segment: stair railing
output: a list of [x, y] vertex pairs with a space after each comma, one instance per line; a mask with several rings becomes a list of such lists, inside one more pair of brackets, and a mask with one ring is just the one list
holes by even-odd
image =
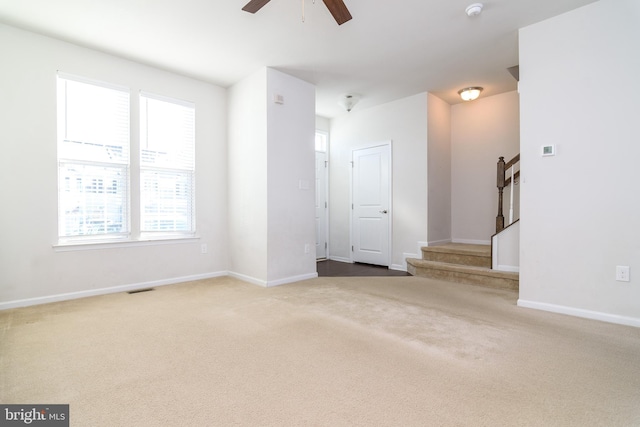
[[[514, 172], [515, 166], [520, 160], [520, 154], [517, 154], [514, 158], [507, 162], [504, 161], [504, 157], [500, 156], [497, 165], [497, 177], [498, 199], [498, 214], [496, 218], [496, 233], [498, 233], [505, 228], [505, 221], [503, 213], [503, 192], [505, 187], [511, 185], [510, 210], [510, 214], [509, 223], [513, 222], [513, 185], [510, 184], [514, 183], [520, 177], [520, 170]], [[511, 168], [511, 176], [507, 178], [506, 173]]]

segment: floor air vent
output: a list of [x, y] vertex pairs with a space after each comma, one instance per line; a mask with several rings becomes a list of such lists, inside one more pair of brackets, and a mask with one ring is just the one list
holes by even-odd
[[127, 293], [129, 294], [133, 294], [152, 291], [155, 289], [153, 288], [143, 288], [145, 289], [141, 289], [129, 291]]

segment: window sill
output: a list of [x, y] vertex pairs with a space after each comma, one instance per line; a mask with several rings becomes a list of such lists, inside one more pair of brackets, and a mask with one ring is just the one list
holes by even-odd
[[54, 244], [53, 248], [55, 252], [65, 252], [91, 250], [96, 250], [117, 248], [149, 246], [182, 244], [193, 243], [199, 241], [200, 237], [196, 236], [191, 237], [174, 237], [152, 238], [145, 238], [137, 240], [98, 241], [100, 242], [92, 241], [77, 241], [64, 243]]

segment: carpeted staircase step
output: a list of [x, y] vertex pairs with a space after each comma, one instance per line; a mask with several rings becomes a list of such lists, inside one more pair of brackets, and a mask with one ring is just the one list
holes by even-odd
[[519, 290], [519, 273], [494, 270], [489, 268], [474, 266], [454, 264], [443, 262], [412, 258], [407, 258], [407, 270], [412, 276], [426, 277], [435, 279], [502, 289]]
[[445, 263], [466, 265], [491, 268], [491, 245], [464, 244], [450, 243], [449, 245], [422, 247], [422, 259], [430, 261], [445, 262]]

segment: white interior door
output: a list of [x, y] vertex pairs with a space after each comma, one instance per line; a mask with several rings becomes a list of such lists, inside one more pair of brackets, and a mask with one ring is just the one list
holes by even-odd
[[315, 207], [316, 233], [316, 258], [327, 258], [327, 230], [328, 218], [327, 211], [328, 207], [327, 192], [327, 152], [316, 152], [315, 169], [316, 174], [315, 179], [315, 188], [316, 192]]
[[353, 261], [385, 266], [389, 265], [390, 254], [391, 178], [391, 148], [390, 144], [371, 147], [352, 151], [353, 176], [352, 181], [352, 255]]

